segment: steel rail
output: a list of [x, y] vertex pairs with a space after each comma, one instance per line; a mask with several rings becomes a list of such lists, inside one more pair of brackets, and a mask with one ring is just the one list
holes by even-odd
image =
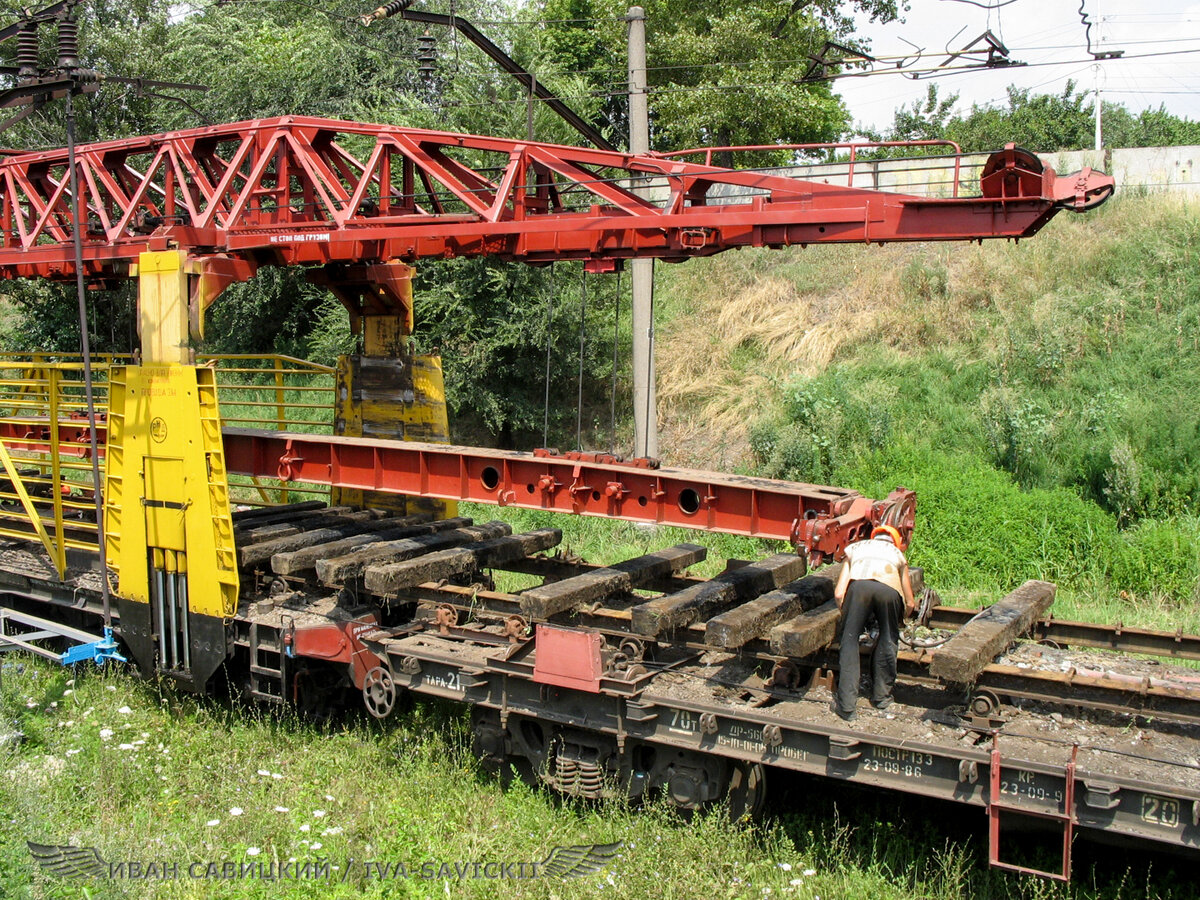
[[[1036, 621], [1030, 634], [1033, 640], [1062, 646], [1085, 647], [1185, 660], [1200, 660], [1200, 635], [1183, 633], [1182, 627], [1174, 632], [1125, 626], [1119, 623], [1114, 625], [1063, 620], [1051, 617]], [[932, 611], [928, 626], [935, 629], [957, 630], [981, 611], [947, 606], [935, 606]]]

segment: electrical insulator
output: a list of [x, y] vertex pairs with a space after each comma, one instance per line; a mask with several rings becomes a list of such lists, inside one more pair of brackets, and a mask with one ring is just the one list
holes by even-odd
[[422, 80], [428, 81], [432, 80], [435, 70], [436, 55], [435, 38], [427, 31], [418, 37], [416, 55], [418, 73]]
[[31, 20], [21, 23], [17, 36], [17, 53], [18, 75], [23, 78], [35, 77], [38, 73], [39, 49], [37, 24]]
[[67, 70], [77, 68], [79, 64], [78, 24], [73, 17], [66, 17], [58, 21], [58, 52], [57, 65], [59, 69]]

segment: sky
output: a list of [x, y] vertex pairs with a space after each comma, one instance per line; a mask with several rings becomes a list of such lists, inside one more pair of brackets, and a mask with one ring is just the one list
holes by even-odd
[[[1091, 92], [1098, 77], [1105, 101], [1122, 103], [1134, 113], [1161, 105], [1180, 117], [1200, 120], [1200, 4], [1165, 0], [1084, 0], [1084, 12], [1091, 22], [1091, 49], [1100, 52], [1124, 51], [1124, 58], [1093, 63], [1077, 0], [909, 0], [910, 9], [900, 21], [887, 24], [869, 23], [859, 14], [857, 35], [869, 39], [874, 57], [900, 57], [923, 49], [926, 55], [911, 68], [929, 68], [944, 62], [947, 48], [959, 50], [989, 30], [1009, 49], [1010, 58], [1028, 63], [1029, 67], [974, 71], [914, 80], [899, 73], [838, 80], [837, 88], [846, 101], [855, 124], [882, 129], [892, 124], [894, 111], [924, 98], [929, 84], [938, 84], [941, 96], [960, 93], [957, 111], [968, 112], [971, 105], [1004, 105], [1010, 83], [1037, 93], [1060, 93], [1069, 78]], [[900, 60], [893, 59], [879, 65], [895, 67]]]

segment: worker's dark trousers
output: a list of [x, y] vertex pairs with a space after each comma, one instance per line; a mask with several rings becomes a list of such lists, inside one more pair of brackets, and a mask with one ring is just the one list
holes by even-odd
[[897, 670], [898, 638], [904, 600], [894, 588], [872, 580], [858, 580], [850, 582], [842, 605], [837, 702], [838, 710], [846, 715], [853, 712], [856, 706], [860, 677], [859, 638], [873, 612], [879, 624], [879, 637], [872, 656], [873, 680], [871, 702], [876, 704], [891, 698]]

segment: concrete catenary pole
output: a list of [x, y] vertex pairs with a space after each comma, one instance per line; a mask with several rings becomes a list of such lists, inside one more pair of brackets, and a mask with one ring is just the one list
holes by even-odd
[[[653, 288], [653, 263], [649, 260], [632, 260], [631, 265], [632, 303], [633, 372], [634, 388], [633, 394], [635, 431], [634, 450], [636, 456], [658, 457], [658, 445], [654, 358], [654, 330], [652, 300]], [[649, 151], [649, 120], [646, 75], [645, 10], [638, 5], [628, 9], [628, 70], [630, 153], [640, 154]]]

